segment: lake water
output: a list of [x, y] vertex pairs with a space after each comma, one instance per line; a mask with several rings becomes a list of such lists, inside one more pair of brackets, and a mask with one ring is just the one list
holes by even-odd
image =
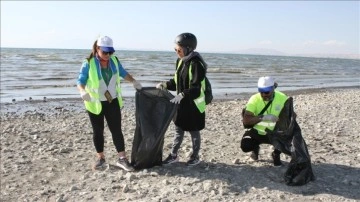
[[[279, 85], [278, 89], [283, 91], [330, 87], [339, 87], [360, 86], [360, 60], [356, 59], [317, 58], [303, 57], [275, 56], [230, 54], [210, 53], [200, 53], [208, 64], [208, 71], [207, 75], [212, 84], [215, 99], [222, 98], [232, 94], [252, 93], [257, 91], [256, 85], [259, 77], [268, 75], [273, 76]], [[80, 98], [76, 85], [77, 77], [83, 60], [90, 54], [91, 50], [46, 49], [1, 48], [1, 103], [11, 102], [12, 98], [19, 101], [31, 98], [35, 100], [41, 100], [45, 97], [50, 98]], [[158, 82], [167, 80], [173, 77], [175, 69], [176, 54], [172, 52], [146, 51], [124, 51], [120, 50], [114, 53], [120, 60], [124, 68], [145, 86], [155, 86]], [[134, 97], [135, 91], [130, 83], [124, 81], [122, 84], [124, 97]]]

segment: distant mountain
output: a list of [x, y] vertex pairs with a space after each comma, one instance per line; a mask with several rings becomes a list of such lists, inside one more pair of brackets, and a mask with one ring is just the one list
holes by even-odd
[[309, 57], [328, 58], [333, 58], [350, 59], [360, 59], [360, 54], [296, 54], [291, 56]]
[[284, 56], [289, 55], [285, 53], [274, 49], [270, 49], [254, 48], [250, 48], [252, 49], [248, 49], [237, 51], [236, 52], [236, 53], [240, 54], [244, 54], [261, 55], [279, 55]]
[[284, 56], [288, 56], [305, 57], [309, 57], [328, 58], [334, 58], [353, 59], [360, 59], [360, 54], [337, 54], [323, 53], [303, 54], [289, 54], [273, 49], [249, 48], [251, 49], [247, 49], [238, 51], [234, 51], [234, 53], [241, 54], [260, 55], [265, 55]]
[[[360, 59], [360, 54], [339, 54], [321, 53], [301, 54], [290, 54], [279, 51], [274, 49], [256, 48], [251, 48], [249, 49], [240, 50], [232, 51], [215, 51], [217, 52], [211, 51], [204, 51], [204, 53], [226, 53], [235, 54], [256, 55], [261, 55], [282, 56], [286, 56], [305, 57], [326, 58], [332, 58], [353, 59]], [[149, 49], [142, 49], [118, 48], [119, 50], [140, 51], [163, 51], [167, 52], [170, 50]]]

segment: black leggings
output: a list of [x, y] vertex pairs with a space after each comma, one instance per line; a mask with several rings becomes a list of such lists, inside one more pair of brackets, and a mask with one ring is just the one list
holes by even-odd
[[[253, 128], [247, 131], [246, 131], [241, 140], [241, 144], [240, 146], [243, 152], [248, 152], [253, 151], [257, 148], [258, 148], [260, 144], [271, 144], [269, 139], [267, 135], [259, 135], [257, 131], [257, 130]], [[281, 153], [281, 151], [276, 149], [274, 149], [274, 153], [279, 154]]]
[[102, 107], [102, 112], [98, 115], [94, 114], [88, 111], [89, 117], [92, 125], [93, 131], [93, 140], [97, 153], [100, 153], [104, 151], [104, 116], [106, 120], [110, 131], [112, 135], [113, 142], [116, 148], [117, 152], [125, 151], [124, 139], [123, 134], [121, 128], [121, 112], [119, 104], [117, 98], [110, 103], [107, 101], [101, 101]]

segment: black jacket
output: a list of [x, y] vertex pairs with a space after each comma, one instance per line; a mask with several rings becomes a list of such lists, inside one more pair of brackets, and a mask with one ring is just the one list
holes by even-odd
[[[201, 88], [201, 82], [205, 77], [206, 72], [205, 68], [198, 57], [194, 57], [185, 63], [183, 62], [178, 69], [177, 80], [177, 87], [174, 80], [175, 79], [171, 79], [167, 82], [166, 82], [168, 90], [174, 91], [176, 90], [178, 94], [182, 92], [184, 93], [184, 97], [178, 106], [176, 115], [175, 115], [173, 120], [176, 126], [178, 126], [185, 131], [198, 131], [204, 129], [205, 125], [205, 113], [200, 113], [193, 100], [199, 97]], [[191, 71], [192, 73], [192, 78], [189, 82], [189, 73], [190, 63], [192, 67]], [[176, 62], [176, 68], [180, 60], [179, 58]]]

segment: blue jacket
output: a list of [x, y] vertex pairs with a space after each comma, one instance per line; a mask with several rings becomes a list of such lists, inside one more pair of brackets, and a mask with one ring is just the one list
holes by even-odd
[[[77, 81], [77, 85], [83, 85], [85, 86], [87, 82], [89, 74], [89, 64], [87, 60], [84, 60], [81, 67]], [[119, 75], [123, 78], [125, 78], [128, 74], [128, 72], [124, 69], [119, 60], [119, 70], [120, 68]], [[110, 68], [111, 68], [113, 72], [118, 72], [116, 69], [116, 67], [112, 60], [108, 60], [110, 61]], [[98, 71], [99, 80], [102, 79], [102, 78], [99, 66], [98, 69], [97, 67]], [[99, 65], [100, 63], [100, 62], [97, 56], [95, 57], [94, 57], [96, 61], [96, 65]]]

